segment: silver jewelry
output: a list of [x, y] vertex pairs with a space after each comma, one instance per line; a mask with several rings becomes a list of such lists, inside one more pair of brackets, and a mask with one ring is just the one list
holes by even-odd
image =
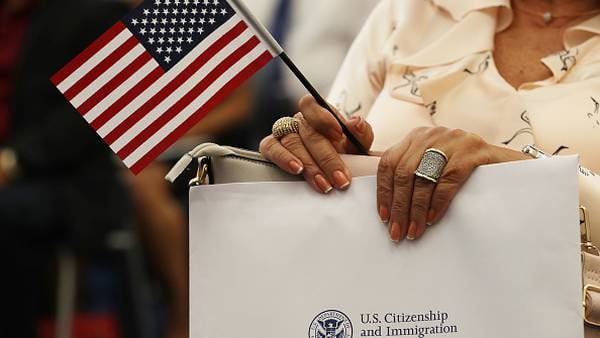
[[290, 134], [297, 133], [299, 132], [299, 122], [296, 118], [288, 117], [283, 117], [276, 121], [273, 125], [272, 130], [272, 134], [276, 139], [280, 139]]
[[442, 174], [443, 171], [448, 162], [448, 158], [446, 154], [442, 151], [438, 149], [434, 148], [428, 148], [425, 152], [419, 166], [415, 172], [416, 176], [423, 178], [434, 183], [437, 183]]

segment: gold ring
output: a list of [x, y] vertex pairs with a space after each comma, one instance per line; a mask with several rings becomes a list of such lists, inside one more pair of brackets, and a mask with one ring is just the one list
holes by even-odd
[[437, 183], [442, 174], [445, 167], [448, 162], [448, 158], [446, 154], [442, 151], [438, 149], [434, 148], [428, 148], [425, 152], [419, 166], [415, 172], [416, 176], [423, 178], [433, 183]]
[[272, 134], [276, 139], [280, 139], [290, 134], [297, 133], [299, 132], [299, 122], [296, 118], [288, 117], [283, 117], [276, 121], [273, 125], [272, 130]]

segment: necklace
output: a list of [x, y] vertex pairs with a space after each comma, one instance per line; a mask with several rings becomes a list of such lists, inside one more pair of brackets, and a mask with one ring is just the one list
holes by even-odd
[[513, 6], [514, 9], [534, 16], [541, 17], [543, 21], [546, 25], [550, 24], [554, 19], [561, 18], [571, 18], [580, 17], [597, 14], [600, 14], [600, 9], [597, 9], [581, 13], [568, 14], [556, 15], [551, 10], [543, 12], [539, 12], [520, 7]]

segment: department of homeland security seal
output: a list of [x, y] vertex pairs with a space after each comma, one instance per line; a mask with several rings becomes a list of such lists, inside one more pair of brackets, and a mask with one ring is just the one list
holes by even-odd
[[353, 328], [350, 319], [342, 312], [335, 310], [328, 310], [320, 313], [314, 318], [310, 325], [308, 336], [310, 338], [353, 338]]

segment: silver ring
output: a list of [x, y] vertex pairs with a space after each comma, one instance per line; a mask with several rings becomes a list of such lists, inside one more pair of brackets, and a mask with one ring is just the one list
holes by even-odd
[[434, 183], [437, 183], [442, 174], [445, 167], [448, 162], [448, 158], [446, 154], [442, 151], [438, 149], [434, 148], [428, 148], [425, 152], [419, 166], [415, 172], [416, 176], [423, 178]]
[[296, 118], [288, 117], [283, 117], [276, 121], [273, 125], [272, 130], [272, 134], [276, 139], [280, 139], [290, 134], [297, 133], [299, 132], [299, 122]]

